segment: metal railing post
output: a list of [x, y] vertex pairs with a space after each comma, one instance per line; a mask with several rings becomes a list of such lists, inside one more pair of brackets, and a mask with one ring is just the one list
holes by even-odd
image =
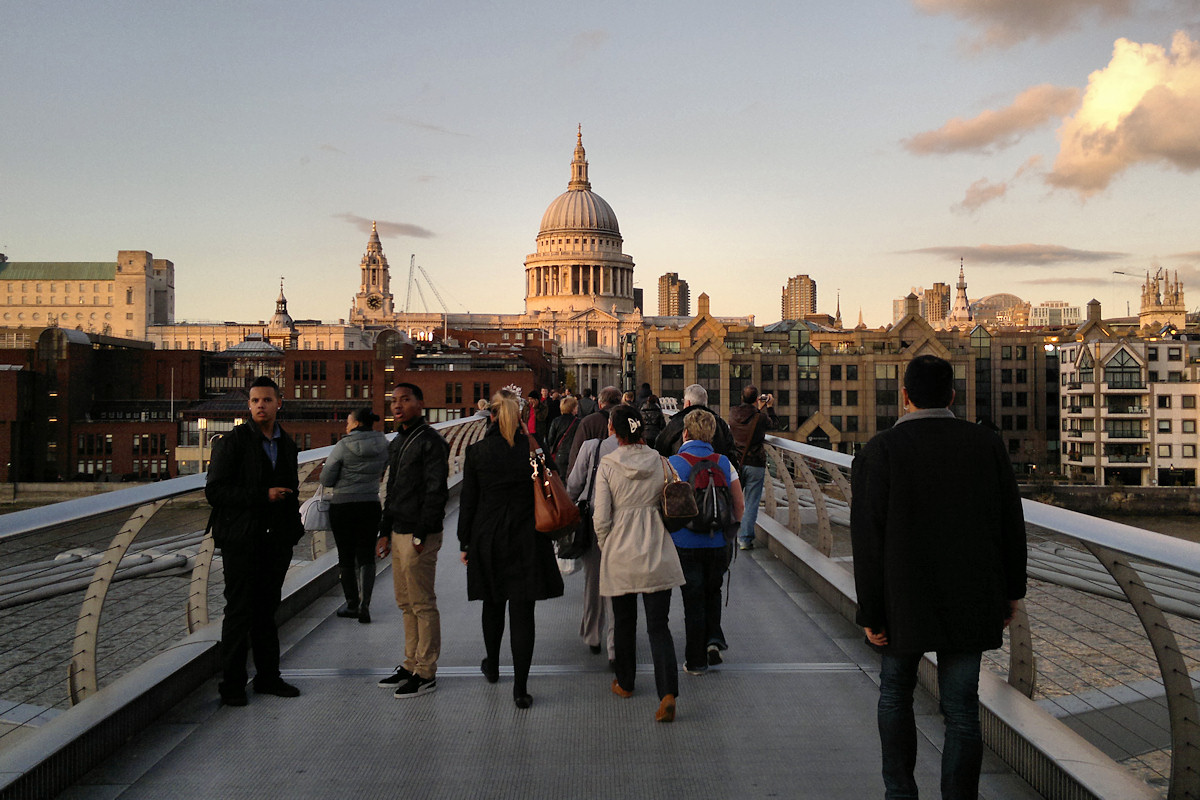
[[794, 459], [799, 468], [801, 476], [812, 495], [817, 519], [818, 534], [817, 541], [817, 548], [824, 556], [832, 556], [833, 540], [829, 516], [824, 493], [818, 480], [807, 464], [803, 456], [799, 456]]
[[107, 548], [105, 558], [98, 564], [81, 605], [74, 642], [75, 651], [68, 669], [68, 692], [72, 705], [76, 705], [98, 689], [96, 669], [96, 653], [99, 630], [106, 594], [121, 560], [137, 535], [153, 515], [167, 503], [166, 498], [138, 507], [127, 520]]
[[1009, 627], [1009, 668], [1008, 683], [1027, 697], [1032, 698], [1036, 687], [1036, 660], [1034, 654], [1030, 624], [1024, 601], [1020, 601]]
[[1200, 725], [1197, 721], [1197, 706], [1189, 674], [1174, 633], [1154, 598], [1126, 557], [1100, 545], [1084, 541], [1083, 545], [1091, 552], [1112, 576], [1125, 595], [1142, 624], [1156, 657], [1163, 681], [1169, 716], [1172, 746], [1171, 759], [1171, 779], [1167, 799], [1200, 798]]
[[764, 445], [764, 450], [775, 465], [777, 472], [786, 492], [788, 505], [788, 527], [793, 533], [800, 535], [802, 526], [799, 508], [798, 494], [789, 469], [780, 452], [776, 447], [769, 445]]

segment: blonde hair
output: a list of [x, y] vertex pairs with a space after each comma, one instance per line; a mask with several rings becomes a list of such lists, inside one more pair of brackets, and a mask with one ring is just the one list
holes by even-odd
[[578, 400], [572, 396], [566, 396], [560, 402], [560, 411], [564, 414], [573, 414], [578, 407]]
[[511, 447], [515, 444], [515, 436], [520, 424], [520, 409], [516, 394], [502, 388], [493, 395], [490, 408], [496, 422], [499, 426], [501, 434]]
[[716, 430], [716, 420], [713, 414], [705, 410], [697, 410], [689, 413], [684, 417], [684, 428], [691, 439], [711, 443]]

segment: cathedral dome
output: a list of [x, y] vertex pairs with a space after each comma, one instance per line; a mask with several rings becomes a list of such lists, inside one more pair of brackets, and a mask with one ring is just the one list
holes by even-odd
[[550, 204], [542, 218], [539, 233], [545, 233], [566, 230], [594, 230], [620, 236], [617, 218], [612, 208], [602, 197], [587, 189], [572, 189], [560, 195]]
[[572, 164], [572, 176], [568, 186], [568, 191], [558, 196], [548, 207], [542, 218], [539, 234], [562, 231], [597, 231], [620, 237], [618, 221], [612, 208], [602, 197], [591, 191], [591, 185], [588, 179], [588, 166], [580, 132], [577, 136], [577, 143]]

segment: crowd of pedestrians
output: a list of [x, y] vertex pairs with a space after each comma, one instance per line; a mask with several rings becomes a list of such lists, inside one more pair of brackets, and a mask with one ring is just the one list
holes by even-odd
[[[667, 421], [649, 384], [636, 393], [608, 387], [576, 396], [543, 390], [526, 399], [503, 389], [480, 407], [489, 420], [485, 435], [465, 450], [457, 533], [469, 600], [481, 600], [482, 674], [489, 683], [499, 682], [500, 647], [507, 623], [513, 667], [512, 699], [520, 710], [532, 707], [528, 679], [534, 655], [536, 603], [564, 595], [564, 581], [551, 539], [536, 531], [529, 475], [530, 453], [540, 448], [564, 477], [568, 494], [588, 513], [594, 538], [582, 559], [583, 611], [579, 634], [592, 653], [608, 655], [612, 693], [623, 699], [635, 694], [639, 603], [654, 669], [658, 722], [674, 721], [681, 682], [669, 611], [676, 588], [683, 602], [684, 672], [697, 677], [722, 662], [729, 645], [722, 624], [722, 585], [735, 548], [753, 549], [758, 507], [767, 470], [766, 437], [776, 426], [773, 397], [748, 385], [726, 423], [708, 404], [707, 392], [699, 384], [685, 387], [682, 408]], [[1025, 591], [1025, 538], [1019, 495], [1005, 449], [994, 433], [953, 417], [953, 372], [943, 359], [920, 355], [907, 366], [902, 393], [906, 415], [868, 442], [853, 464], [851, 528], [859, 622], [882, 661], [878, 719], [887, 796], [915, 796], [913, 694], [921, 654], [936, 650], [942, 709], [947, 721], [942, 778], [943, 797], [976, 797], [982, 751], [977, 690], [981, 652], [1001, 646], [1003, 632]], [[421, 388], [401, 382], [389, 398], [397, 434], [388, 444], [370, 407], [354, 411], [322, 470], [320, 484], [333, 490], [329, 512], [345, 601], [336, 614], [369, 624], [376, 558], [390, 557], [395, 599], [403, 620], [403, 658], [392, 674], [378, 682], [401, 700], [435, 692], [441, 637], [435, 582], [447, 500], [448, 443], [425, 421]], [[221, 648], [221, 701], [232, 706], [246, 705], [247, 651], [254, 653], [254, 692], [294, 698], [301, 692], [281, 678], [275, 615], [292, 548], [300, 537], [296, 446], [276, 420], [283, 397], [271, 379], [258, 378], [249, 391], [250, 420], [216, 442], [206, 487], [214, 539], [224, 556], [226, 605]], [[670, 530], [660, 507], [664, 486], [679, 480], [695, 488], [700, 513]], [[701, 502], [702, 474], [716, 500]]]

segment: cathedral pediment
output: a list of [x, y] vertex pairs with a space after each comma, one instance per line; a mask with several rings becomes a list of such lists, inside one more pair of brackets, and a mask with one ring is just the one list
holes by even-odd
[[617, 315], [596, 307], [592, 307], [571, 314], [568, 318], [571, 322], [606, 323], [615, 323], [621, 320]]

